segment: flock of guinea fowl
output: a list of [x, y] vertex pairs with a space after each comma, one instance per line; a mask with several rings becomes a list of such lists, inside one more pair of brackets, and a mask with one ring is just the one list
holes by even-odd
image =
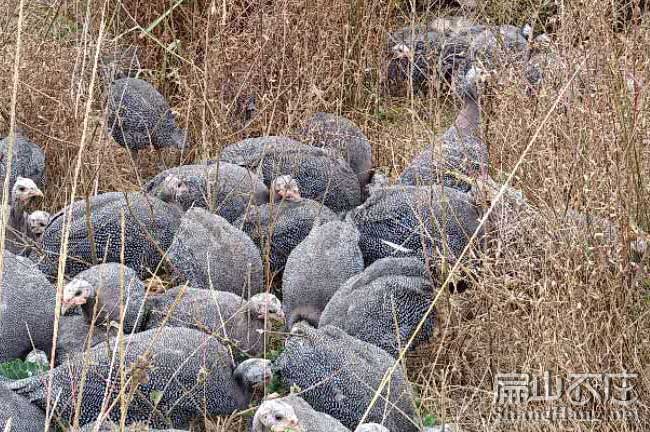
[[[0, 429], [22, 431], [43, 430], [46, 423], [89, 430], [186, 428], [205, 418], [249, 410], [251, 431], [376, 431], [409, 432], [424, 429], [413, 389], [402, 367], [395, 367], [400, 353], [427, 341], [435, 330], [433, 299], [445, 279], [444, 268], [481, 265], [467, 259], [470, 239], [483, 233], [477, 190], [489, 189], [487, 146], [480, 137], [479, 95], [486, 72], [511, 59], [525, 58], [524, 67], [533, 84], [539, 84], [542, 71], [530, 75], [529, 28], [462, 25], [450, 19], [446, 28], [407, 29], [390, 35], [393, 57], [388, 67], [388, 78], [395, 86], [408, 81], [415, 89], [434, 75], [447, 79], [463, 104], [452, 126], [412, 161], [394, 183], [373, 171], [371, 145], [360, 129], [347, 118], [319, 112], [305, 122], [298, 139], [276, 136], [250, 138], [226, 147], [217, 160], [167, 169], [148, 181], [140, 192], [107, 192], [76, 202], [51, 216], [43, 211], [28, 212], [43, 194], [45, 162], [41, 148], [18, 134], [9, 159], [9, 139], [2, 140], [3, 174], [10, 177], [10, 212], [6, 233], [0, 312], [0, 363], [19, 358], [55, 366], [40, 375], [18, 380], [0, 379]], [[148, 82], [128, 75], [114, 77], [108, 89], [106, 125], [115, 142], [135, 152], [149, 148], [189, 148], [191, 139], [178, 127], [166, 99]], [[144, 281], [155, 273], [167, 275], [174, 288], [161, 293], [149, 291]], [[289, 395], [262, 395], [270, 382], [278, 383]], [[462, 271], [452, 285], [458, 290], [466, 285]], [[511, 193], [517, 205], [527, 205], [519, 193]], [[277, 358], [263, 358], [273, 350], [281, 351]]]

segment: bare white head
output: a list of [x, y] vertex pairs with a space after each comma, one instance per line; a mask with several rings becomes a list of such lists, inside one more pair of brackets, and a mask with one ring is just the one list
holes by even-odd
[[162, 201], [169, 203], [178, 201], [183, 195], [189, 194], [189, 189], [187, 183], [179, 177], [175, 175], [170, 175], [165, 177], [157, 188], [155, 194]]
[[40, 240], [45, 229], [49, 223], [51, 215], [45, 211], [38, 210], [33, 212], [29, 215], [27, 219], [29, 231], [33, 238], [37, 240]]
[[263, 402], [254, 415], [252, 432], [307, 432], [302, 429], [296, 414], [292, 406], [285, 401], [280, 399], [276, 400], [270, 400]]
[[301, 198], [299, 186], [296, 180], [291, 175], [283, 175], [275, 178], [271, 184], [271, 193], [275, 201], [287, 200], [288, 201], [299, 201]]
[[43, 193], [34, 182], [33, 180], [23, 177], [18, 177], [12, 189], [12, 204], [18, 204], [23, 207], [27, 206], [34, 198], [43, 198]]
[[400, 43], [395, 45], [394, 45], [391, 50], [394, 58], [398, 59], [403, 58], [410, 58], [411, 54], [411, 50], [406, 44]]
[[260, 293], [251, 297], [248, 302], [250, 311], [259, 319], [263, 320], [267, 318], [274, 321], [285, 322], [285, 315], [282, 309], [282, 305], [279, 299], [275, 295], [268, 293]]
[[374, 423], [366, 423], [358, 426], [355, 430], [355, 432], [390, 432], [390, 430], [385, 427], [385, 426]]
[[82, 279], [73, 279], [64, 286], [62, 302], [64, 313], [76, 306], [80, 306], [86, 304], [90, 298], [94, 297], [95, 290], [92, 284]]
[[249, 388], [252, 388], [265, 385], [270, 383], [273, 376], [271, 364], [271, 361], [267, 359], [257, 358], [252, 358], [246, 360], [238, 365], [234, 372], [234, 377]]

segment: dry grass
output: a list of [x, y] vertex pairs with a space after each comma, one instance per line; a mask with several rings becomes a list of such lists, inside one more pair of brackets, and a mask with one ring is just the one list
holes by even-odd
[[[481, 256], [483, 264], [472, 289], [439, 301], [439, 331], [431, 344], [409, 356], [409, 374], [421, 390], [422, 411], [459, 424], [465, 430], [595, 430], [630, 431], [650, 429], [650, 329], [648, 275], [636, 271], [630, 260], [631, 221], [646, 229], [650, 228], [649, 188], [650, 138], [648, 91], [642, 84], [630, 93], [624, 73], [649, 82], [650, 27], [643, 22], [624, 33], [613, 33], [611, 3], [594, 0], [565, 3], [555, 11], [542, 0], [488, 1], [478, 9], [479, 20], [518, 24], [528, 21], [555, 31], [554, 38], [567, 61], [567, 69], [559, 72], [558, 83], [563, 84], [580, 67], [579, 79], [585, 84], [541, 125], [561, 87], [549, 85], [537, 99], [526, 96], [516, 73], [495, 82], [484, 104], [484, 134], [490, 150], [491, 171], [496, 178], [505, 179], [539, 127], [541, 132], [514, 178], [514, 185], [523, 190], [536, 211], [515, 217], [512, 235], [494, 238]], [[108, 43], [135, 43], [141, 46], [145, 76], [168, 97], [197, 145], [184, 162], [216, 156], [222, 146], [249, 135], [291, 133], [308, 114], [319, 110], [340, 112], [356, 120], [372, 140], [376, 165], [395, 176], [413, 155], [449, 124], [458, 106], [435, 91], [424, 97], [388, 98], [381, 84], [385, 31], [441, 13], [433, 7], [412, 15], [410, 2], [377, 0], [313, 2], [308, 6], [296, 0], [226, 2], [199, 0], [178, 6], [150, 32], [143, 32], [176, 2], [137, 0], [107, 4]], [[27, 5], [17, 108], [18, 123], [33, 140], [44, 146], [48, 162], [47, 209], [56, 211], [69, 200], [77, 152], [80, 147], [92, 65], [103, 2], [42, 1]], [[498, 424], [492, 415], [493, 381], [497, 373], [520, 371], [540, 375], [547, 369], [554, 375], [632, 371], [638, 373], [638, 422], [586, 422]], [[93, 100], [77, 196], [107, 190], [132, 190], [157, 171], [158, 155], [146, 153], [144, 166], [137, 173], [125, 151], [110, 141], [102, 124], [102, 99]], [[0, 0], [0, 86], [7, 90], [0, 95], [0, 131], [8, 131], [18, 1]], [[615, 243], [603, 245], [593, 232], [563, 217], [569, 208], [612, 219], [621, 226]], [[243, 93], [256, 95], [259, 114], [253, 123], [243, 128], [233, 111], [235, 97]], [[210, 430], [245, 430], [221, 418]], [[177, 163], [177, 155], [167, 154], [166, 163]], [[99, 82], [95, 94], [103, 93]]]

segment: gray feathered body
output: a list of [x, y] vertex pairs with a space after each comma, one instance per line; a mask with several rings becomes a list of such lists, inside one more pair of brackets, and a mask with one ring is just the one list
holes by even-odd
[[[340, 328], [350, 335], [359, 339], [377, 346], [396, 356], [412, 335], [430, 305], [435, 293], [435, 289], [423, 263], [418, 258], [385, 258], [375, 262], [360, 274], [347, 281], [334, 295], [321, 315], [320, 326], [332, 325]], [[432, 336], [436, 319], [432, 312], [428, 317], [424, 325], [411, 346], [413, 348], [426, 341]]]
[[[293, 334], [286, 342], [284, 353], [273, 363], [273, 371], [287, 388], [296, 384], [302, 391], [301, 396], [316, 410], [330, 415], [352, 430], [361, 420], [387, 370], [394, 364], [394, 358], [379, 348], [348, 335], [344, 331], [330, 325], [316, 330], [308, 326], [300, 326], [302, 332]], [[369, 414], [366, 421], [382, 423], [391, 430], [403, 432], [414, 432], [419, 429], [408, 419], [415, 419], [413, 395], [407, 379], [401, 369], [397, 369]], [[392, 403], [387, 405], [386, 400]]]
[[[126, 413], [126, 424], [145, 420], [153, 427], [187, 427], [192, 420], [203, 416], [228, 415], [247, 406], [250, 396], [234, 381], [232, 365], [227, 350], [215, 339], [199, 331], [182, 328], [165, 327], [131, 335], [125, 341], [125, 363], [123, 367], [128, 385], [135, 390]], [[87, 354], [87, 362], [81, 354], [44, 375], [14, 382], [8, 385], [16, 392], [26, 397], [43, 410], [47, 403], [47, 380], [49, 374], [52, 384], [53, 400], [59, 400], [54, 410], [55, 419], [72, 425], [76, 402], [80, 403], [79, 425], [84, 425], [96, 420], [103, 406], [112, 407], [108, 416], [110, 420], [119, 422], [121, 415], [120, 403], [112, 404], [120, 395], [121, 379], [119, 355], [114, 356], [115, 345], [110, 349], [100, 343]], [[87, 372], [87, 379], [80, 395], [80, 381], [84, 367]], [[106, 393], [108, 403], [103, 405]]]
[[243, 298], [232, 293], [220, 291], [178, 287], [161, 295], [150, 298], [151, 306], [151, 315], [146, 327], [150, 329], [164, 325], [169, 326], [190, 328], [202, 331], [211, 335], [217, 335], [223, 343], [228, 342], [239, 350], [255, 356], [264, 351], [263, 337], [257, 330], [264, 330], [264, 322], [249, 310], [248, 302]]
[[[339, 288], [351, 277], [363, 271], [364, 266], [363, 257], [358, 244], [360, 235], [354, 225], [339, 221], [333, 221], [313, 228], [309, 234], [290, 254], [283, 273], [282, 293], [283, 297], [283, 308], [288, 319], [287, 323], [290, 329], [295, 322], [308, 318], [300, 312], [306, 309], [314, 314], [319, 315]], [[313, 326], [318, 326], [318, 320], [316, 315], [314, 322], [307, 320]]]
[[260, 250], [262, 256], [269, 255], [270, 267], [272, 271], [282, 271], [292, 250], [307, 237], [313, 226], [339, 219], [329, 208], [307, 198], [296, 202], [286, 201], [249, 208], [246, 214], [239, 218], [233, 225], [241, 228], [255, 243]]
[[[9, 188], [10, 193], [17, 177], [23, 177], [31, 179], [41, 190], [45, 185], [46, 180], [45, 167], [45, 156], [43, 151], [39, 146], [20, 134], [16, 134], [16, 140], [13, 147], [13, 154]], [[8, 160], [8, 145], [9, 137], [0, 140], [0, 152], [2, 159], [0, 162], [0, 178], [4, 179], [6, 175], [6, 168]]]
[[439, 186], [425, 187], [403, 186], [394, 186], [375, 190], [365, 203], [348, 214], [348, 220], [355, 224], [360, 233], [360, 246], [367, 266], [381, 258], [406, 256], [431, 257], [435, 260], [445, 259], [453, 263], [460, 255], [479, 223], [479, 215], [478, 210], [469, 196], [455, 189]]
[[57, 366], [63, 363], [76, 354], [85, 352], [87, 348], [91, 348], [101, 343], [105, 343], [116, 334], [116, 329], [103, 326], [96, 326], [92, 329], [85, 316], [80, 312], [61, 316], [59, 320], [59, 329], [56, 344], [56, 354], [55, 365]]
[[145, 191], [152, 192], [161, 184], [166, 177], [174, 175], [185, 181], [190, 192], [179, 198], [179, 203], [184, 210], [195, 207], [210, 209], [230, 222], [236, 220], [245, 210], [249, 205], [258, 205], [268, 202], [268, 190], [263, 181], [255, 174], [241, 166], [220, 161], [219, 165], [187, 165], [171, 168], [160, 173], [148, 182], [144, 187]]
[[330, 113], [318, 112], [307, 120], [300, 133], [305, 143], [318, 147], [334, 149], [341, 158], [346, 161], [358, 177], [362, 191], [369, 182], [372, 167], [372, 150], [369, 140], [357, 125], [347, 118]]
[[171, 264], [174, 278], [177, 283], [188, 283], [192, 288], [209, 289], [231, 292], [247, 298], [264, 290], [263, 281], [264, 273], [261, 255], [257, 246], [244, 232], [232, 225], [225, 219], [200, 208], [188, 210], [183, 217], [177, 233], [168, 251], [168, 258]]
[[358, 179], [351, 167], [332, 150], [328, 150], [300, 143], [291, 139], [282, 137], [262, 137], [247, 139], [229, 146], [224, 149], [220, 156], [220, 160], [256, 169], [263, 176], [265, 184], [269, 187], [274, 178], [283, 175], [290, 175], [297, 181], [302, 197], [311, 199], [324, 204], [335, 212], [347, 211], [361, 203], [361, 191]]
[[93, 286], [95, 290], [95, 301], [84, 304], [82, 308], [87, 321], [92, 322], [96, 308], [96, 324], [107, 324], [113, 321], [117, 323], [121, 323], [121, 307], [124, 307], [123, 332], [128, 333], [141, 330], [148, 317], [149, 310], [146, 300], [146, 288], [135, 271], [128, 267], [118, 263], [106, 263], [95, 266], [76, 275], [75, 280], [81, 279]]
[[[137, 272], [139, 276], [144, 277], [157, 268], [162, 258], [162, 254], [169, 248], [180, 223], [181, 213], [177, 206], [165, 203], [144, 193], [130, 192], [110, 192], [91, 197], [89, 204], [91, 214], [87, 216], [85, 200], [73, 203], [68, 252], [65, 271], [68, 276], [72, 277], [93, 265], [93, 247], [99, 262], [121, 262], [122, 234], [122, 217], [124, 217], [124, 264]], [[43, 244], [44, 256], [38, 267], [47, 275], [53, 277], [57, 274], [62, 232], [68, 207], [53, 216], [43, 235]], [[91, 245], [91, 234], [88, 229], [89, 220], [92, 226], [93, 243]]]
[[51, 350], [54, 322], [56, 291], [32, 261], [26, 258], [16, 256], [5, 250], [4, 257], [4, 267], [2, 281], [2, 296], [0, 300], [0, 363], [22, 357], [35, 348], [49, 353]]
[[42, 432], [45, 428], [46, 421], [45, 414], [42, 410], [32, 404], [25, 398], [15, 393], [0, 383], [0, 413], [0, 430], [5, 430], [11, 420], [11, 427], [7, 431], [16, 432]]
[[168, 147], [185, 148], [185, 131], [177, 127], [173, 114], [165, 98], [148, 82], [135, 78], [124, 78], [116, 80], [111, 83], [108, 95], [107, 121], [109, 132], [118, 144], [131, 150], [140, 150], [152, 147], [158, 149]]

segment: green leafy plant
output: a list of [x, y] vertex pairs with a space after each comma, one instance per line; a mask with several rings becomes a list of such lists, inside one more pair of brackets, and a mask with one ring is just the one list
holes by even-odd
[[16, 359], [11, 361], [0, 364], [0, 375], [6, 378], [17, 380], [31, 377], [47, 371], [47, 367], [37, 363], [29, 362], [20, 359]]

